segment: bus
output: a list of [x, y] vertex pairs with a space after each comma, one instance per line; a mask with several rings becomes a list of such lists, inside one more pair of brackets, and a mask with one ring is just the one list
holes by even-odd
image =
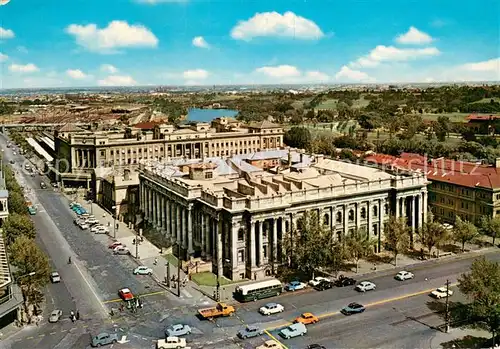
[[256, 283], [243, 285], [236, 287], [234, 294], [234, 298], [241, 302], [254, 301], [265, 298], [277, 296], [283, 292], [283, 288], [281, 282], [278, 280], [268, 280], [266, 281], [258, 282]]

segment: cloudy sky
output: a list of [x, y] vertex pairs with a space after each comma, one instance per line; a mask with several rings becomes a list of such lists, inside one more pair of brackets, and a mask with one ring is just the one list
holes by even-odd
[[0, 88], [76, 86], [173, 85], [279, 83], [412, 82], [500, 80], [500, 0], [481, 0], [481, 6], [464, 0], [193, 0], [11, 0], [0, 8]]

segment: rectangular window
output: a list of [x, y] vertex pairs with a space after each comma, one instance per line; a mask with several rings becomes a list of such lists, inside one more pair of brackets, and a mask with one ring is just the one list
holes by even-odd
[[266, 259], [268, 258], [268, 247], [269, 246], [265, 245], [263, 247], [263, 258]]
[[206, 172], [205, 175], [205, 179], [212, 179], [213, 177], [213, 173], [211, 172]]
[[238, 250], [238, 263], [244, 263], [244, 249], [240, 249], [242, 250]]

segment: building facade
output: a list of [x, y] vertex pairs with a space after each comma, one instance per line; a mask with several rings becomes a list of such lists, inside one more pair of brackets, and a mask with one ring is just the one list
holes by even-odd
[[404, 153], [399, 157], [381, 154], [367, 156], [366, 161], [378, 164], [386, 168], [411, 170], [426, 174], [429, 180], [428, 190], [429, 202], [434, 217], [440, 221], [453, 224], [457, 215], [458, 216], [477, 225], [482, 216], [494, 217], [500, 214], [500, 159], [497, 159], [495, 166], [486, 165], [479, 163], [464, 162], [441, 158], [437, 159], [429, 159], [417, 154]]
[[8, 215], [9, 215], [8, 202], [9, 193], [6, 187], [4, 173], [0, 167], [0, 227], [2, 227], [4, 220], [7, 219]]
[[177, 126], [165, 124], [143, 123], [135, 125], [134, 127], [103, 131], [84, 129], [78, 126], [70, 124], [65, 125], [54, 133], [55, 157], [55, 162], [52, 170], [57, 180], [67, 186], [91, 188], [93, 168], [102, 167], [137, 167], [141, 160], [160, 160], [180, 158], [191, 159], [195, 158], [229, 156], [254, 152], [266, 149], [277, 149], [283, 146], [283, 127], [267, 121], [245, 125], [231, 118], [219, 118], [210, 123], [195, 123]]
[[278, 264], [283, 263], [286, 255], [282, 242], [287, 233], [292, 239], [298, 219], [307, 211], [316, 211], [323, 224], [332, 231], [332, 239], [338, 239], [357, 228], [366, 230], [370, 236], [378, 241], [376, 252], [380, 251], [382, 247], [384, 225], [390, 214], [406, 218], [413, 231], [421, 226], [426, 216], [427, 182], [425, 175], [407, 171], [392, 173], [373, 168], [327, 159], [319, 155], [309, 155], [285, 149], [246, 154], [225, 158], [210, 158], [187, 161], [183, 160], [171, 162], [141, 162], [139, 175], [140, 207], [146, 221], [165, 234], [176, 245], [180, 246], [181, 258], [186, 259], [192, 256], [211, 261], [214, 272], [234, 280], [262, 278], [273, 273]]

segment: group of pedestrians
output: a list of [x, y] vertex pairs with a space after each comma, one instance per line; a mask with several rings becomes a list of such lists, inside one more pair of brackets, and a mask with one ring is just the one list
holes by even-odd
[[74, 322], [78, 320], [80, 320], [80, 314], [78, 309], [76, 312], [76, 315], [74, 311], [71, 311], [70, 314], [70, 318], [72, 322]]

